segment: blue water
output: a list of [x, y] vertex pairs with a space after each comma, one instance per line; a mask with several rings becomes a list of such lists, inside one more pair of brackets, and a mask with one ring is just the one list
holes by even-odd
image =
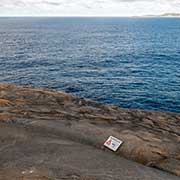
[[66, 91], [82, 97], [91, 98], [103, 102], [118, 105], [122, 107], [147, 109], [180, 112], [180, 19], [176, 18], [76, 18], [0, 18], [0, 83], [15, 83], [19, 85], [31, 85], [35, 87], [44, 87], [58, 89], [62, 89]]

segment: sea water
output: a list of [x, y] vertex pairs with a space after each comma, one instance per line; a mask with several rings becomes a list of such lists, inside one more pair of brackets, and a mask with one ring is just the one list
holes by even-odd
[[35, 87], [44, 87], [64, 90], [69, 93], [82, 97], [95, 99], [100, 102], [112, 104], [128, 108], [150, 109], [168, 111], [180, 112], [180, 18], [80, 18], [65, 18], [61, 17], [50, 18], [46, 17], [32, 18], [25, 18], [0, 18], [0, 83], [14, 83], [18, 85], [31, 85]]

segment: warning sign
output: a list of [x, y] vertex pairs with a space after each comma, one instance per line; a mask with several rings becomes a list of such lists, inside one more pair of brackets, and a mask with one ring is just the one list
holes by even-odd
[[123, 141], [120, 140], [112, 136], [110, 136], [104, 144], [104, 146], [105, 146], [114, 151], [118, 151], [117, 150], [123, 142]]

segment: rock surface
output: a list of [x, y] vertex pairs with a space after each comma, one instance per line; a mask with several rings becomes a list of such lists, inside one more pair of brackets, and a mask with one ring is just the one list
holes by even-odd
[[[113, 106], [100, 104], [94, 101], [75, 97], [60, 91], [41, 89], [34, 89], [30, 87], [20, 87], [13, 85], [0, 85], [0, 180], [13, 179], [22, 180], [79, 179], [89, 180], [104, 179], [121, 179], [125, 180], [134, 179], [139, 179], [174, 180], [179, 179], [180, 173], [180, 114], [154, 111], [125, 109]], [[101, 146], [110, 134], [124, 141], [123, 145], [114, 153]], [[155, 168], [146, 167], [143, 165], [154, 167]], [[174, 174], [170, 176], [167, 172]], [[137, 164], [130, 159], [138, 162]], [[156, 169], [167, 171], [164, 172]]]

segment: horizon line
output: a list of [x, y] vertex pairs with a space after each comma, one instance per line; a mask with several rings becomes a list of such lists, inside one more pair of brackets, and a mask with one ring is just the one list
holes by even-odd
[[78, 17], [87, 18], [94, 18], [92, 17], [97, 18], [180, 18], [180, 16], [170, 16], [154, 15], [138, 15], [128, 16], [112, 15], [0, 15], [0, 18], [13, 17], [36, 17], [34, 18], [39, 17], [57, 17], [68, 18], [68, 17], [70, 18], [75, 17], [80, 18]]

